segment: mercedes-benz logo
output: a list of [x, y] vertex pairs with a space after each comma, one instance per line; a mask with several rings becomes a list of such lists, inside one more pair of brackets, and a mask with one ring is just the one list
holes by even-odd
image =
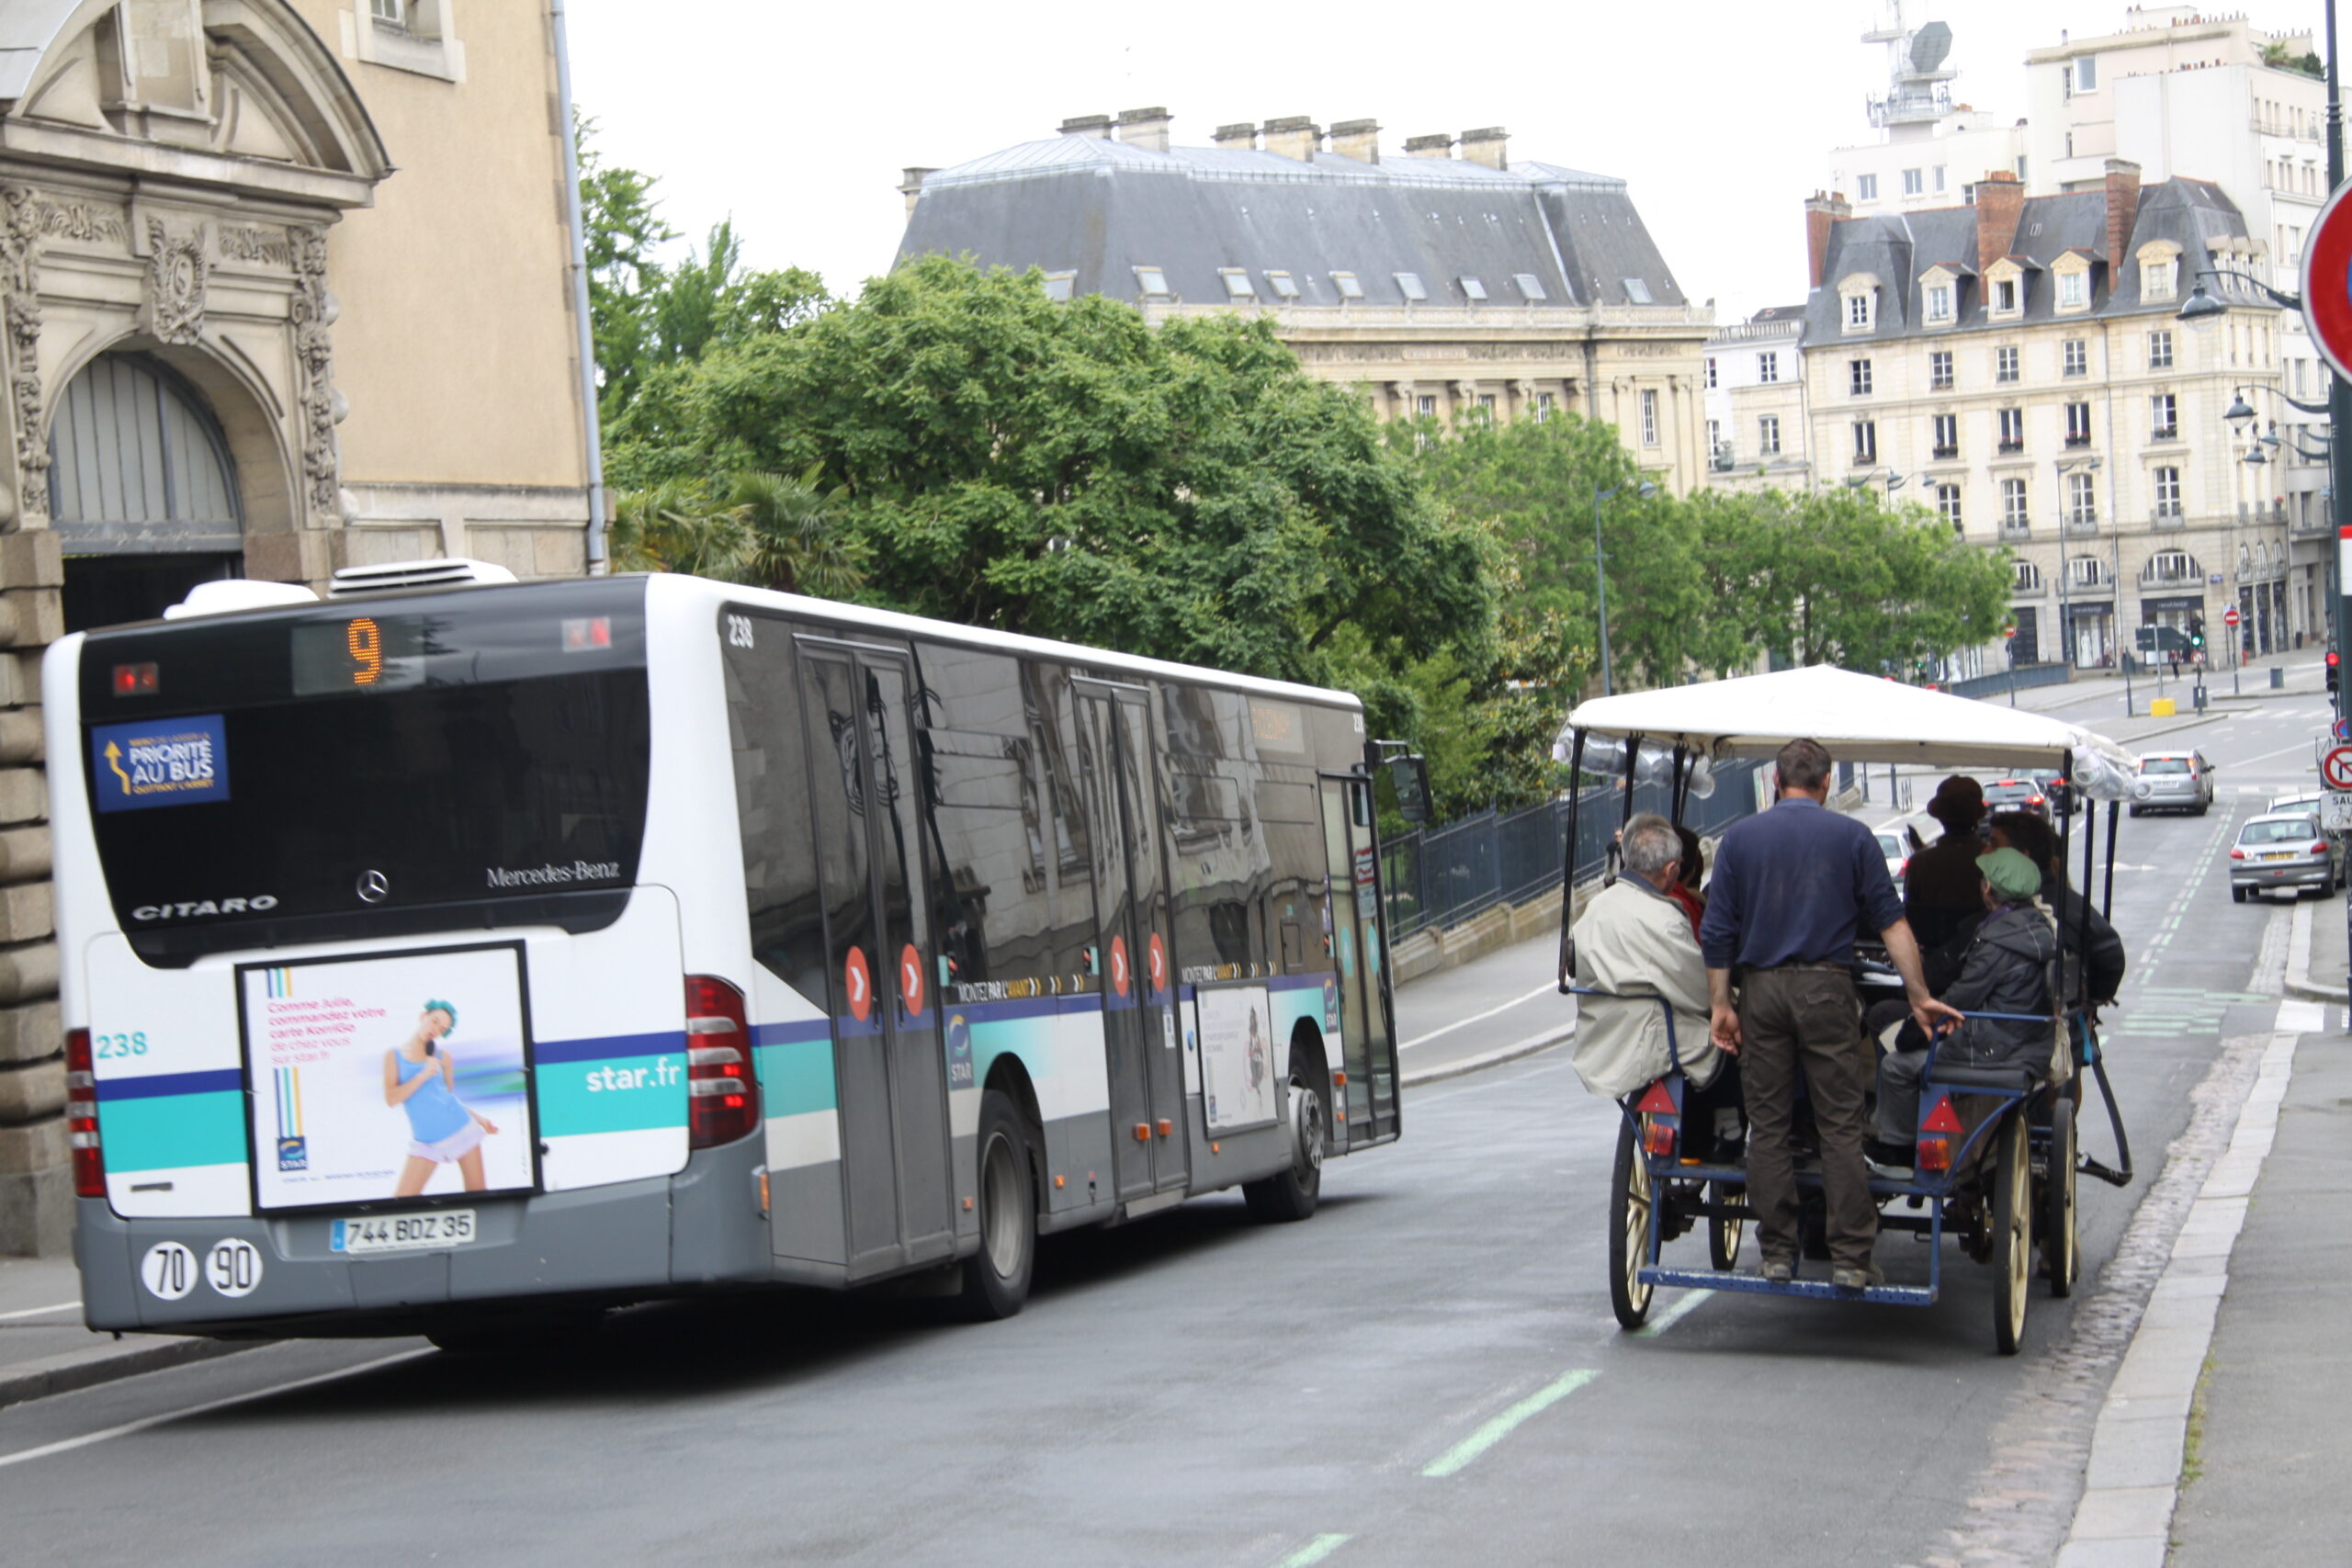
[[388, 897], [390, 889], [389, 880], [380, 871], [370, 869], [361, 873], [356, 880], [356, 890], [359, 899], [370, 904], [379, 903]]

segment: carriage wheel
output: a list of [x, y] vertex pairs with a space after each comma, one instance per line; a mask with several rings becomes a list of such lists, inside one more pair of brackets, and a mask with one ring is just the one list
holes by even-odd
[[[1747, 1224], [1743, 1219], [1713, 1217], [1709, 1222], [1710, 1259], [1713, 1269], [1729, 1272], [1736, 1267]], [[1745, 1201], [1745, 1187], [1740, 1184], [1719, 1181], [1713, 1184], [1711, 1196], [1713, 1203], [1725, 1204]]]
[[1611, 1229], [1609, 1248], [1611, 1305], [1619, 1324], [1628, 1330], [1641, 1327], [1646, 1322], [1654, 1288], [1639, 1280], [1637, 1274], [1645, 1262], [1654, 1191], [1646, 1161], [1640, 1152], [1633, 1121], [1622, 1118], [1611, 1185]]
[[2019, 1348], [2032, 1270], [2033, 1247], [2033, 1190], [2030, 1169], [2030, 1136], [2025, 1116], [2013, 1107], [2005, 1116], [1998, 1140], [1993, 1197], [1994, 1244], [1992, 1262], [1996, 1273], [1994, 1304], [1994, 1323], [1996, 1349], [2003, 1355], [2014, 1355]]
[[2041, 1212], [2041, 1249], [2053, 1298], [2070, 1296], [2079, 1271], [2076, 1162], [2077, 1153], [2076, 1103], [2071, 1096], [2061, 1096], [2052, 1102], [2047, 1167]]

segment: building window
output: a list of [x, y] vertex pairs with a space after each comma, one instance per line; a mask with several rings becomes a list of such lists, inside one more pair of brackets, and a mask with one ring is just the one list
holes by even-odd
[[2197, 573], [2197, 567], [2187, 551], [2160, 551], [2152, 556], [2144, 575], [2153, 581], [2169, 582], [2190, 581]]
[[1932, 170], [1933, 188], [1939, 195], [1947, 191], [1948, 176], [1948, 165], [1937, 165]]
[[1939, 514], [1952, 528], [1956, 535], [1963, 531], [1961, 487], [1955, 483], [1941, 483], [1935, 486], [1935, 504]]
[[1657, 390], [1645, 389], [1640, 393], [1641, 442], [1645, 447], [1655, 447], [1660, 445], [1658, 413], [1658, 394]]
[[2013, 454], [2024, 450], [2024, 413], [2020, 408], [2006, 408], [1998, 411], [1998, 451], [2003, 454]]
[[2062, 346], [2062, 372], [2065, 377], [2075, 378], [2087, 375], [2087, 358], [2086, 339], [2064, 340]]
[[2074, 586], [2083, 588], [2098, 588], [2108, 581], [2107, 562], [2102, 557], [2073, 557], [2068, 564], [2070, 581]]
[[1861, 174], [1857, 176], [1856, 186], [1857, 199], [1863, 202], [1871, 202], [1878, 199], [1878, 181], [1876, 174]]
[[1847, 331], [1866, 331], [1871, 328], [1874, 317], [1874, 292], [1867, 290], [1848, 295], [1846, 300], [1845, 325]]
[[2152, 440], [2169, 440], [2178, 438], [2177, 395], [2169, 393], [2152, 394]]
[[1946, 460], [1957, 457], [1959, 451], [1959, 422], [1957, 414], [1943, 413], [1933, 416], [1932, 457], [1939, 460]]
[[2074, 64], [2073, 87], [2076, 93], [2089, 93], [2098, 89], [2097, 56], [2087, 54], [2076, 58]]
[[1416, 397], [1416, 410], [1418, 417], [1427, 419], [1435, 418], [1437, 412], [1437, 400], [1434, 395], [1422, 394]]
[[1298, 298], [1301, 291], [1293, 275], [1286, 271], [1269, 271], [1266, 275], [1268, 284], [1274, 295], [1283, 299], [1294, 299]]
[[2092, 440], [2091, 423], [2091, 405], [2086, 401], [2076, 401], [2064, 404], [2066, 423], [2065, 445], [2069, 447], [2087, 446]]
[[1780, 380], [1777, 351], [1760, 351], [1757, 356], [1758, 384], [1775, 384]]
[[1711, 390], [1716, 389], [1719, 384], [1717, 360], [1713, 356], [1707, 356], [1703, 363], [1703, 378], [1705, 389]]
[[1849, 395], [1859, 397], [1870, 395], [1872, 389], [1872, 367], [1870, 358], [1857, 358], [1849, 361]]
[[2168, 329], [2155, 329], [2148, 333], [2148, 368], [2154, 370], [2173, 368], [2174, 364], [2173, 333]]
[[1719, 420], [1710, 419], [1706, 422], [1708, 449], [1711, 454], [1722, 453], [1724, 449], [1721, 434], [1721, 428]]
[[2020, 308], [2019, 283], [2016, 278], [2004, 278], [1994, 281], [1990, 307], [1993, 314], [2016, 314]]
[[1877, 459], [1874, 421], [1860, 420], [1852, 423], [1853, 461], [1858, 466], [1874, 464]]
[[408, 18], [405, 0], [370, 0], [369, 9], [371, 17], [378, 25], [401, 30], [407, 29]]
[[1419, 275], [1411, 272], [1399, 272], [1392, 275], [1405, 299], [1409, 302], [1425, 301], [1428, 297], [1426, 287]]
[[1621, 278], [1629, 304], [1648, 305], [1656, 302], [1645, 280], [1636, 277]]
[[2085, 472], [2077, 472], [2067, 475], [2067, 497], [2066, 520], [2071, 526], [2096, 525], [2095, 475]]
[[1927, 321], [1932, 324], [1949, 324], [1954, 318], [1954, 287], [1948, 284], [1939, 284], [1928, 288], [1925, 292], [1925, 314]]
[[1462, 276], [1456, 279], [1465, 299], [1474, 302], [1483, 302], [1488, 299], [1488, 293], [1480, 278], [1469, 276]]
[[1534, 275], [1521, 273], [1513, 275], [1514, 282], [1525, 299], [1531, 302], [1541, 302], [1548, 299], [1547, 292], [1539, 278]]
[[1228, 298], [1234, 299], [1256, 300], [1256, 289], [1246, 268], [1219, 268], [1219, 275]]
[[1366, 296], [1359, 277], [1354, 273], [1346, 271], [1335, 271], [1329, 274], [1336, 292], [1342, 300], [1361, 300]]
[[1534, 417], [1539, 423], [1547, 421], [1555, 411], [1555, 394], [1546, 391], [1536, 393]]
[[2013, 592], [2028, 593], [2038, 592], [2041, 585], [2041, 578], [2037, 566], [2030, 560], [2020, 559], [2013, 561]]
[[1156, 266], [1137, 265], [1133, 268], [1139, 293], [1147, 299], [1170, 299], [1171, 293], [1163, 269]]
[[1064, 270], [1044, 274], [1043, 288], [1046, 299], [1055, 302], [1068, 302], [1073, 298], [1075, 272]]
[[2010, 532], [2021, 532], [2030, 527], [2026, 482], [2023, 479], [2008, 478], [2000, 480], [2003, 527]]
[[2059, 304], [2062, 309], [2078, 309], [2087, 304], [2088, 275], [2084, 271], [2069, 271], [2059, 275]]
[[1954, 355], [1951, 350], [1929, 352], [1930, 390], [1951, 390], [1954, 385]]
[[1781, 452], [1781, 422], [1778, 416], [1765, 415], [1758, 417], [1759, 452], [1766, 457], [1777, 456]]
[[1918, 168], [1902, 170], [1903, 193], [1906, 197], [1923, 196], [1925, 189], [1925, 170]]
[[1487, 420], [1492, 421], [1496, 409], [1496, 395], [1491, 393], [1483, 393], [1476, 396], [1476, 406]]
[[2153, 470], [2155, 515], [2160, 518], [2177, 518], [2183, 515], [2180, 468], [2165, 465]]
[[2020, 154], [2016, 158], [2014, 165], [2014, 174], [2018, 182], [2023, 183], [2028, 180], [2028, 159], [2026, 155]]
[[2165, 300], [2173, 298], [2177, 290], [2177, 260], [2169, 259], [2143, 262], [2140, 272], [2141, 292], [2143, 301]]
[[2006, 384], [2016, 383], [2019, 378], [2019, 349], [2014, 345], [2006, 345], [1996, 349], [1996, 382]]

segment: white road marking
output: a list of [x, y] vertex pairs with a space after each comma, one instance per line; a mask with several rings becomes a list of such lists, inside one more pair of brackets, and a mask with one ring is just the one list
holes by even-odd
[[374, 1359], [351, 1367], [131, 1421], [115, 1427], [6, 1455], [0, 1455], [0, 1469], [76, 1450], [173, 1422], [376, 1370], [435, 1353], [431, 1348], [421, 1348]]
[[1482, 1021], [1542, 997], [1558, 994], [1556, 984], [1546, 984], [1515, 998], [1479, 1013], [1455, 1021], [1401, 1043], [1397, 1049], [1408, 1050], [1457, 1030]]
[[1633, 1332], [1639, 1337], [1656, 1337], [1661, 1335], [1697, 1307], [1715, 1294], [1713, 1291], [1702, 1288], [1693, 1288], [1640, 1328]]
[[81, 1308], [82, 1303], [78, 1299], [43, 1307], [29, 1308], [0, 1313], [0, 1321], [9, 1321], [44, 1315]]

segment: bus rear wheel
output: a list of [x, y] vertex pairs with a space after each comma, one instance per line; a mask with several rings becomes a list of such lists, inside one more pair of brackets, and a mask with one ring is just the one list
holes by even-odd
[[1289, 1084], [1293, 1160], [1290, 1169], [1243, 1185], [1243, 1195], [1251, 1216], [1262, 1223], [1297, 1222], [1310, 1218], [1318, 1205], [1325, 1138], [1325, 1114], [1321, 1094], [1314, 1085], [1295, 1077]]
[[998, 1089], [985, 1090], [978, 1118], [978, 1165], [979, 1247], [964, 1263], [960, 1299], [965, 1315], [974, 1321], [992, 1321], [1019, 1314], [1030, 1290], [1035, 1259], [1037, 1229], [1036, 1199], [1027, 1128], [1010, 1097]]

